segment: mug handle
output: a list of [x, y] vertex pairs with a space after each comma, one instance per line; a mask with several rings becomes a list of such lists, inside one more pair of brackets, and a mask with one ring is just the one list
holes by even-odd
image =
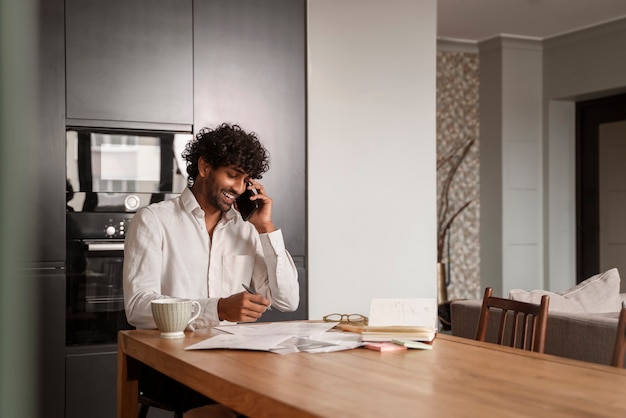
[[191, 318], [188, 322], [187, 325], [188, 325], [196, 319], [198, 318], [201, 312], [201, 306], [199, 302], [195, 300], [192, 301], [192, 307], [193, 305], [197, 306], [197, 311]]

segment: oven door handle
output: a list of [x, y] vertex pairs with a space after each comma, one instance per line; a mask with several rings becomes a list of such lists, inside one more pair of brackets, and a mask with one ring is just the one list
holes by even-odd
[[121, 243], [88, 243], [87, 246], [88, 251], [123, 251], [124, 249], [124, 244], [123, 242]]

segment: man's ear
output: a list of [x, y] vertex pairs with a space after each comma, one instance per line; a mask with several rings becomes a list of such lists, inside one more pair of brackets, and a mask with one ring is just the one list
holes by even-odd
[[198, 161], [198, 168], [199, 176], [204, 177], [208, 176], [210, 174], [212, 167], [203, 157], [200, 157]]

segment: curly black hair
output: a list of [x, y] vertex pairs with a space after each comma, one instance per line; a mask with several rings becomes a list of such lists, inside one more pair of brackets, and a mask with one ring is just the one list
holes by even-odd
[[233, 165], [240, 168], [252, 178], [261, 179], [263, 174], [269, 170], [269, 153], [260, 142], [255, 132], [246, 133], [239, 125], [224, 123], [214, 129], [202, 128], [195, 137], [186, 146], [182, 156], [186, 161], [189, 178], [188, 183], [192, 186], [198, 174], [198, 161], [201, 157], [214, 168]]

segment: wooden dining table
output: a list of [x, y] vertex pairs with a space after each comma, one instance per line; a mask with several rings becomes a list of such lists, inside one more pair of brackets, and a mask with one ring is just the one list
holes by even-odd
[[138, 381], [142, 363], [150, 366], [241, 414], [251, 417], [474, 417], [626, 417], [626, 369], [612, 367], [530, 352], [443, 334], [437, 335], [431, 350], [411, 350], [396, 352], [380, 352], [362, 348], [326, 353], [305, 353], [277, 354], [269, 352], [221, 349], [213, 350], [184, 350], [190, 345], [212, 336], [215, 331], [207, 330], [187, 333], [185, 338], [174, 340], [161, 339], [157, 330], [120, 331], [118, 341], [118, 418], [136, 417], [138, 410]]

